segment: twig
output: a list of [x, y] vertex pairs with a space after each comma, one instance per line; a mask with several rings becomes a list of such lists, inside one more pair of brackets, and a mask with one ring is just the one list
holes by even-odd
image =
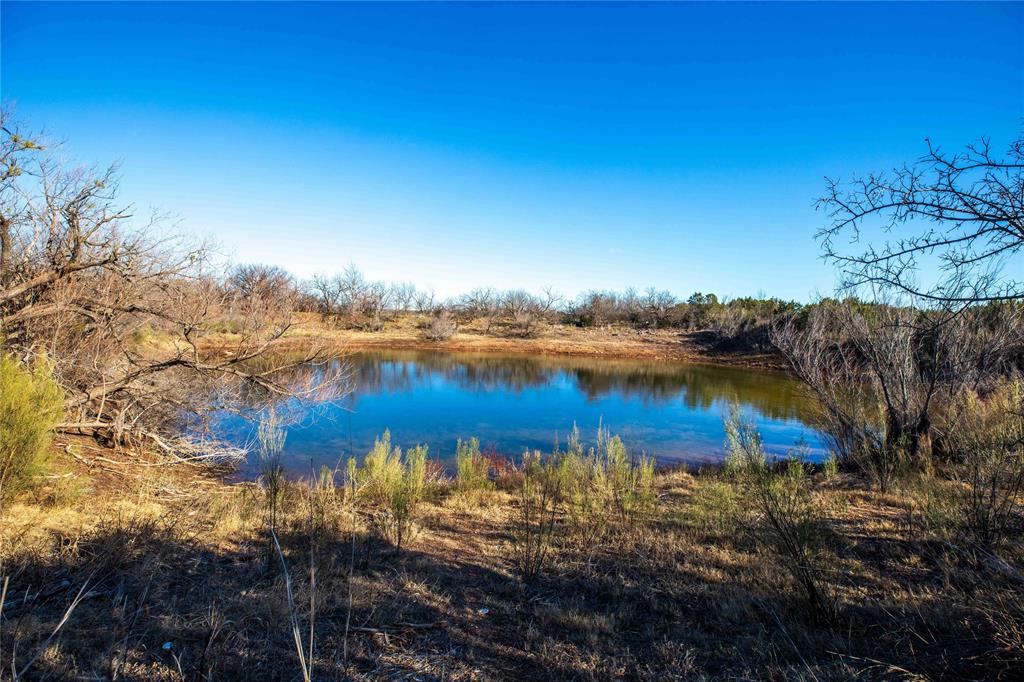
[[2, 641], [3, 643], [2, 635], [3, 615], [4, 603], [9, 584], [9, 576], [4, 576], [2, 589], [0, 589], [0, 661], [3, 661], [2, 650]]
[[275, 531], [271, 528], [271, 536], [281, 563], [285, 581], [286, 591], [293, 636], [303, 676], [304, 682], [311, 682], [311, 671], [307, 663], [302, 641], [302, 637], [297, 614], [297, 610], [294, 600], [290, 575], [285, 558]]
[[[351, 502], [352, 516], [352, 520], [350, 554], [350, 560], [347, 581], [347, 609], [345, 623], [345, 630], [343, 642], [343, 663], [346, 673], [348, 668], [348, 638], [351, 627], [351, 622], [353, 599], [352, 583], [354, 575], [354, 560], [356, 548], [356, 527], [357, 515], [354, 498], [355, 494], [355, 482], [353, 479], [350, 483], [353, 497]], [[350, 427], [349, 431], [351, 440], [351, 415], [350, 418]]]
[[393, 625], [380, 627], [354, 626], [350, 627], [351, 631], [375, 634], [393, 634], [411, 630], [418, 630], [439, 629], [447, 626], [447, 621], [439, 621], [430, 623], [397, 623]]
[[47, 650], [51, 642], [67, 622], [75, 609], [85, 596], [89, 596], [85, 592], [89, 582], [88, 578], [83, 584], [76, 596], [69, 605], [63, 616], [54, 629], [37, 652], [22, 668], [20, 672], [14, 675], [15, 682], [20, 678], [24, 676], [39, 657], [43, 653]]
[[37, 601], [41, 599], [46, 599], [56, 594], [69, 588], [72, 584], [66, 579], [42, 592], [38, 592], [33, 595], [27, 595], [20, 599], [13, 599], [9, 602], [4, 602], [0, 599], [0, 614], [5, 608], [10, 609]]

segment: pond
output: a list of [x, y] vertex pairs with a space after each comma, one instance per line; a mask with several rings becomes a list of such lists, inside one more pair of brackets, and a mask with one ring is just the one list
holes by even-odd
[[[394, 443], [405, 448], [422, 442], [430, 447], [430, 457], [451, 466], [457, 439], [479, 438], [483, 450], [519, 458], [526, 448], [549, 452], [577, 425], [585, 442], [593, 442], [599, 425], [620, 437], [632, 453], [653, 455], [660, 464], [683, 462], [694, 464], [720, 462], [724, 456], [723, 416], [733, 400], [758, 423], [768, 453], [782, 455], [799, 445], [812, 460], [824, 454], [821, 438], [807, 424], [808, 404], [797, 382], [781, 374], [767, 371], [663, 361], [410, 351], [366, 351], [335, 361], [348, 363], [353, 392], [336, 403], [305, 405], [289, 421], [282, 460], [291, 475], [304, 475], [324, 465], [331, 467], [367, 452], [376, 437], [389, 428]], [[239, 443], [252, 442], [256, 428], [240, 417], [225, 415], [213, 426], [216, 434]], [[252, 461], [239, 473], [246, 475], [256, 471]]]

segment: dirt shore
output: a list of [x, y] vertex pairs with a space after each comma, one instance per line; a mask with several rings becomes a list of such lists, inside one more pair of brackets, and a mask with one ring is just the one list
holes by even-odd
[[453, 352], [479, 352], [536, 355], [559, 355], [629, 359], [664, 360], [783, 370], [787, 368], [784, 358], [776, 353], [716, 350], [708, 340], [709, 334], [705, 332], [683, 332], [676, 330], [637, 330], [625, 327], [580, 328], [563, 325], [545, 325], [529, 338], [485, 333], [478, 323], [461, 326], [453, 338], [443, 341], [432, 341], [426, 338], [416, 318], [403, 319], [387, 323], [382, 330], [373, 332], [328, 327], [320, 323], [314, 315], [300, 316], [295, 326], [279, 343], [280, 349], [301, 350], [317, 343], [339, 353], [369, 349], [430, 350]]

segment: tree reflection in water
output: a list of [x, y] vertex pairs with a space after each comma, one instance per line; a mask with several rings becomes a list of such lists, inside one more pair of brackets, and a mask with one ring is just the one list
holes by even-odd
[[[770, 450], [780, 454], [805, 439], [815, 454], [821, 446], [814, 431], [807, 427], [809, 404], [796, 382], [778, 373], [715, 366], [658, 361], [411, 351], [366, 351], [345, 357], [354, 393], [340, 403], [286, 406], [296, 417], [286, 440], [285, 457], [295, 473], [307, 473], [311, 464], [330, 466], [350, 453], [362, 454], [382, 430], [389, 427], [397, 442], [404, 446], [423, 441], [431, 446], [431, 458], [451, 458], [456, 438], [475, 436], [492, 449], [516, 457], [526, 448], [550, 449], [558, 433], [564, 438], [575, 421], [587, 434], [601, 421], [621, 435], [631, 449], [651, 453], [664, 463], [676, 460], [713, 461], [721, 458], [724, 435], [721, 419], [725, 405], [734, 400], [758, 419]], [[237, 416], [226, 414], [214, 428], [236, 441], [245, 439], [251, 426]]]

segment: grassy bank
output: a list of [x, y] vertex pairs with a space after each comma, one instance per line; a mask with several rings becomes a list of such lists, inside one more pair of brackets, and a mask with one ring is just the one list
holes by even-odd
[[[430, 477], [401, 552], [377, 531], [381, 510], [351, 501], [344, 489], [288, 484], [282, 494], [277, 530], [294, 598], [290, 608], [285, 573], [268, 543], [265, 493], [256, 485], [225, 485], [201, 469], [101, 450], [89, 441], [59, 441], [56, 472], [43, 490], [6, 508], [0, 534], [4, 574], [9, 575], [2, 635], [4, 668], [22, 668], [34, 657], [27, 679], [303, 679], [289, 617], [295, 614], [304, 652], [313, 634], [313, 679], [815, 679], [1018, 678], [1024, 670], [1024, 601], [1012, 574], [978, 567], [933, 531], [934, 489], [919, 484], [881, 495], [850, 474], [809, 473], [808, 486], [823, 526], [820, 580], [837, 607], [834, 621], [817, 618], [783, 560], [764, 540], [748, 490], [724, 473], [659, 472], [653, 480], [654, 503], [635, 516], [611, 516], [596, 534], [580, 531], [564, 505], [554, 508], [550, 555], [535, 579], [526, 580], [517, 566], [514, 529], [524, 505], [515, 471], [502, 473], [493, 488], [466, 490], [442, 477]], [[1018, 543], [1002, 555], [1012, 566], [1024, 559]], [[56, 636], [49, 637], [77, 595], [80, 600]], [[309, 577], [315, 566], [313, 597]]]

